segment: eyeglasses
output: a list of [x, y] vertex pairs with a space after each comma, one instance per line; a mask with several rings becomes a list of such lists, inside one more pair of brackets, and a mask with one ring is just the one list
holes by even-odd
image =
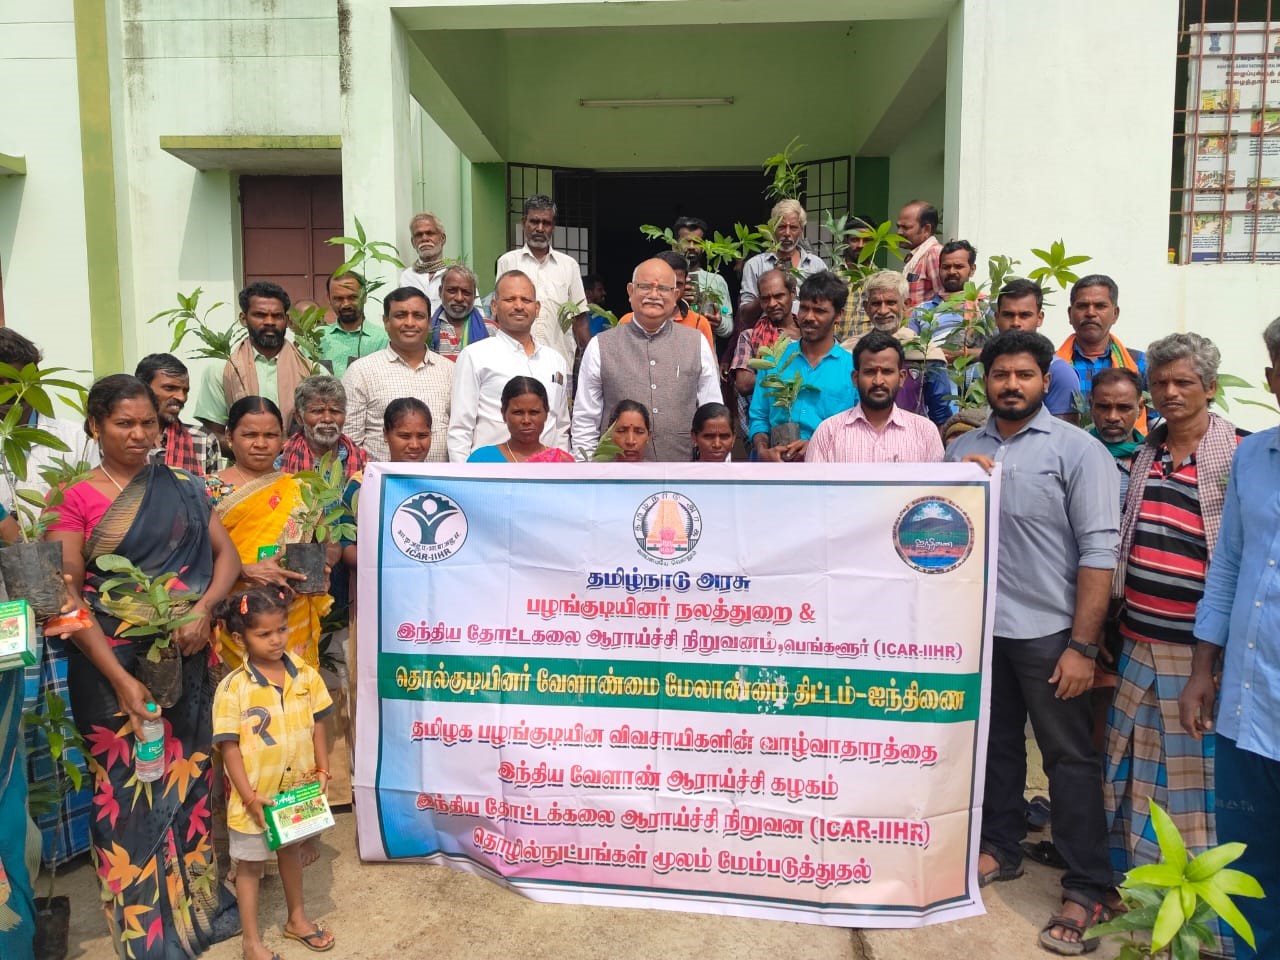
[[668, 295], [676, 292], [677, 288], [671, 285], [658, 284], [650, 282], [640, 282], [631, 284], [635, 289], [644, 294], [648, 294], [656, 291], [661, 294]]

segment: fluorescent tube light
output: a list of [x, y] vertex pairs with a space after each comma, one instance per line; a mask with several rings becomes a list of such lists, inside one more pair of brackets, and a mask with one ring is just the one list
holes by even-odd
[[579, 104], [585, 108], [657, 107], [683, 107], [728, 106], [733, 105], [734, 97], [676, 98], [667, 98], [655, 97], [653, 98], [606, 99], [580, 99]]

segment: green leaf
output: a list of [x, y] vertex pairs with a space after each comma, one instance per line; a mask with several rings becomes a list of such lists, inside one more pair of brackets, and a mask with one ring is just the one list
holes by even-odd
[[1165, 897], [1152, 930], [1151, 938], [1152, 953], [1158, 953], [1171, 941], [1181, 927], [1185, 916], [1179, 889], [1175, 888], [1170, 890]]
[[1089, 928], [1086, 933], [1087, 938], [1106, 936], [1134, 931], [1148, 931], [1153, 927], [1159, 912], [1159, 905], [1143, 907], [1116, 915], [1112, 920]]
[[1218, 915], [1226, 923], [1243, 939], [1252, 947], [1256, 948], [1253, 931], [1248, 922], [1228, 895], [1215, 886], [1212, 881], [1201, 881], [1192, 885], [1195, 891]]
[[1177, 887], [1183, 880], [1183, 869], [1167, 863], [1140, 865], [1130, 870], [1126, 876], [1123, 886], [1127, 887], [1136, 884], [1144, 884], [1160, 887]]
[[122, 556], [113, 554], [109, 554], [100, 557], [95, 561], [95, 565], [101, 570], [108, 572], [114, 572], [137, 571], [137, 568], [126, 558]]
[[344, 245], [355, 246], [359, 245], [359, 241], [354, 238], [346, 236], [327, 238], [324, 242], [330, 245]]
[[1254, 898], [1261, 898], [1265, 895], [1262, 886], [1252, 875], [1235, 869], [1222, 869], [1205, 881], [1224, 894]]
[[1246, 846], [1244, 843], [1235, 842], [1222, 844], [1202, 853], [1189, 863], [1185, 871], [1187, 881], [1196, 882], [1208, 879], [1244, 854]]
[[1176, 869], [1180, 879], [1188, 861], [1185, 845], [1174, 823], [1165, 811], [1155, 801], [1149, 801], [1149, 810], [1152, 826], [1156, 834], [1164, 863]]
[[1226, 373], [1219, 373], [1217, 377], [1218, 383], [1220, 387], [1251, 389], [1253, 385], [1247, 381], [1239, 377]]

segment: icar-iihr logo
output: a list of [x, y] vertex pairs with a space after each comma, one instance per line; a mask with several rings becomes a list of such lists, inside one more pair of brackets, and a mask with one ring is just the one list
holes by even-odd
[[672, 565], [685, 562], [691, 558], [702, 531], [702, 521], [699, 510], [689, 498], [671, 491], [662, 491], [647, 498], [640, 504], [633, 518], [633, 534], [642, 554], [652, 561], [662, 565]]
[[405, 500], [397, 508], [391, 521], [391, 534], [397, 548], [407, 556], [419, 562], [430, 563], [442, 561], [455, 554], [462, 548], [468, 534], [468, 521], [461, 507], [452, 498], [437, 492], [418, 493]]

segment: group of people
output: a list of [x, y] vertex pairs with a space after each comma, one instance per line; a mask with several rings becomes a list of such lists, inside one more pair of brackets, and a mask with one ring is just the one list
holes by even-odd
[[[1280, 427], [1248, 438], [1212, 409], [1220, 353], [1207, 337], [1181, 332], [1134, 351], [1115, 338], [1119, 288], [1107, 275], [1084, 276], [1068, 292], [1072, 335], [1056, 349], [1041, 333], [1044, 291], [1030, 280], [1011, 280], [989, 300], [958, 304], [977, 264], [972, 243], [939, 241], [937, 209], [915, 201], [898, 216], [906, 266], [851, 280], [802, 246], [806, 211], [790, 200], [774, 208], [775, 248], [743, 263], [738, 311], [707, 309], [729, 297], [726, 279], [707, 269], [695, 244], [639, 263], [628, 286], [631, 314], [597, 325], [576, 262], [551, 247], [556, 207], [546, 196], [525, 202], [522, 247], [503, 256], [489, 303], [478, 300], [474, 273], [444, 258], [444, 225], [423, 213], [410, 226], [418, 257], [383, 300], [381, 327], [363, 318], [364, 277], [342, 272], [327, 284], [334, 321], [322, 336], [322, 370], [288, 338], [290, 298], [278, 285], [255, 281], [239, 293], [245, 340], [198, 388], [192, 426], [181, 420], [192, 386], [180, 359], [160, 353], [92, 385], [78, 450], [90, 472], [66, 491], [46, 536], [60, 545], [72, 592], [94, 617], [66, 646], [70, 707], [87, 743], [94, 790], [92, 836], [113, 933], [141, 958], [193, 954], [243, 928], [246, 958], [270, 958], [256, 918], [263, 810], [277, 790], [330, 776], [322, 721], [333, 705], [317, 672], [322, 617], [347, 602], [353, 543], [332, 544], [330, 592], [294, 595], [287, 545], [301, 541], [299, 475], [332, 456], [354, 492], [369, 461], [513, 463], [586, 460], [727, 462], [734, 457], [781, 463], [968, 462], [1002, 470], [995, 622], [979, 872], [983, 885], [1021, 876], [1027, 830], [1025, 724], [1029, 718], [1044, 759], [1063, 902], [1039, 936], [1045, 949], [1071, 956], [1094, 948], [1084, 931], [1121, 908], [1114, 886], [1126, 870], [1159, 857], [1149, 804], [1168, 810], [1192, 854], [1231, 838], [1251, 844], [1243, 864], [1269, 889], [1280, 889], [1279, 634], [1274, 615]], [[163, 712], [167, 789], [139, 790], [132, 770], [134, 739], [157, 712], [136, 672], [145, 650], [102, 594], [105, 555], [124, 555], [150, 576], [173, 571], [198, 599], [174, 639], [182, 657], [182, 697]], [[318, 951], [334, 942], [304, 911], [299, 877], [309, 851], [287, 846], [278, 856], [289, 912], [284, 934]], [[27, 923], [31, 884], [10, 819], [0, 820], [0, 859]], [[1273, 910], [1245, 904], [1262, 956], [1280, 956], [1280, 924]], [[41, 360], [34, 343], [0, 329], [0, 360], [18, 368]], [[12, 684], [0, 676], [0, 747], [14, 749]], [[1270, 386], [1280, 394], [1280, 319], [1265, 330]], [[23, 777], [0, 754], [0, 813]], [[75, 441], [68, 424], [25, 410], [32, 424]], [[987, 407], [961, 406], [960, 391], [980, 377]], [[673, 231], [680, 241], [705, 236], [706, 224], [686, 218]], [[19, 938], [0, 930], [6, 956], [25, 957]], [[217, 862], [228, 851], [236, 867], [224, 887]], [[1215, 950], [1229, 954], [1234, 942], [1219, 930]]]

